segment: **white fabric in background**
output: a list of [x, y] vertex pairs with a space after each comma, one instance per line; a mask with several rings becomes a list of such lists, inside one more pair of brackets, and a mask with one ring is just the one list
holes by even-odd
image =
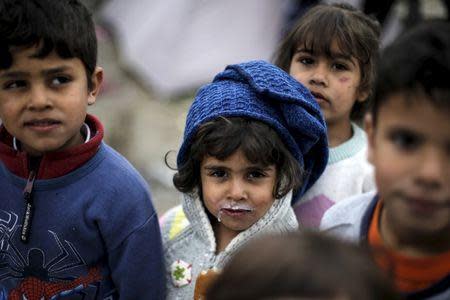
[[114, 27], [117, 35], [121, 60], [133, 70], [147, 86], [160, 95], [168, 96], [197, 87], [212, 80], [213, 76], [224, 69], [226, 65], [254, 59], [270, 60], [280, 37], [280, 32], [284, 22], [285, 13], [289, 0], [161, 0], [110, 0], [102, 9], [100, 16]]

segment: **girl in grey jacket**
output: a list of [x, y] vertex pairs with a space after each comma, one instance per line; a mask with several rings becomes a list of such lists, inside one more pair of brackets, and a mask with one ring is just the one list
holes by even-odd
[[183, 141], [177, 157], [177, 171], [173, 180], [176, 188], [184, 193], [183, 204], [170, 210], [161, 220], [162, 225], [166, 267], [168, 299], [192, 299], [197, 276], [203, 271], [223, 267], [238, 248], [254, 237], [267, 233], [281, 233], [298, 229], [298, 224], [291, 206], [318, 178], [326, 166], [328, 153], [325, 124], [318, 105], [308, 90], [282, 70], [263, 61], [253, 61], [229, 66], [215, 77], [212, 83], [200, 89], [188, 113]]

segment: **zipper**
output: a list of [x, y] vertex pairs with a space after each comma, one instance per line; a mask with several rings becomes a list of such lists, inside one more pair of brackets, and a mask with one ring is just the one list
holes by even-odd
[[30, 171], [28, 179], [25, 187], [23, 191], [23, 198], [25, 202], [25, 211], [23, 219], [21, 234], [21, 240], [23, 243], [27, 243], [29, 239], [31, 229], [32, 221], [34, 214], [33, 191], [34, 183], [36, 176], [36, 171]]

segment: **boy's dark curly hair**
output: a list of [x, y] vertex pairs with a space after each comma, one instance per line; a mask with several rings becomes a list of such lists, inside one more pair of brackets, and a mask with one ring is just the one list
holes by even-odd
[[97, 42], [94, 24], [90, 13], [85, 6], [77, 0], [2, 0], [0, 4], [0, 69], [9, 69], [13, 63], [13, 52], [28, 47], [37, 46], [37, 50], [33, 57], [44, 58], [54, 50], [62, 58], [79, 58], [85, 66], [89, 89], [92, 88], [91, 77], [95, 69], [97, 60]]

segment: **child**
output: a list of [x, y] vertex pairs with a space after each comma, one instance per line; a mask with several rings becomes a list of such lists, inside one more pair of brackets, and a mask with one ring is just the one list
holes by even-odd
[[[188, 113], [183, 141], [177, 157], [178, 172], [174, 175], [174, 183], [177, 189], [184, 193], [183, 208], [177, 207], [168, 212], [162, 222], [162, 227], [168, 282], [168, 298], [173, 299], [192, 299], [197, 276], [203, 270], [222, 267], [239, 247], [255, 236], [270, 232], [278, 233], [295, 230], [298, 224], [290, 204], [292, 199], [301, 195], [314, 183], [325, 167], [327, 159], [326, 128], [318, 106], [307, 89], [280, 69], [262, 61], [254, 61], [230, 66], [215, 77], [214, 81], [200, 89]], [[179, 222], [187, 218], [188, 222]]]
[[240, 300], [249, 299], [315, 299], [382, 300], [398, 299], [387, 277], [379, 270], [366, 251], [358, 247], [321, 234], [317, 232], [302, 231], [275, 236], [268, 236], [249, 242], [234, 256], [208, 290], [205, 299], [223, 300], [228, 299]]
[[146, 182], [123, 157], [102, 142], [103, 126], [94, 116], [86, 114], [87, 106], [95, 102], [103, 77], [103, 70], [96, 66], [97, 47], [94, 27], [89, 11], [76, 0], [5, 0], [0, 5], [0, 117], [3, 123], [0, 130], [0, 284], [10, 299], [54, 299], [60, 297], [74, 299], [162, 299], [164, 290], [162, 245], [158, 222]]
[[353, 121], [360, 119], [364, 111], [374, 78], [374, 64], [378, 47], [379, 25], [361, 12], [348, 5], [318, 5], [307, 12], [279, 46], [274, 63], [287, 72], [307, 87], [311, 92], [320, 106], [326, 120], [330, 155], [326, 170], [313, 187], [294, 206], [299, 223], [307, 227], [317, 228], [325, 211], [336, 202], [351, 195], [360, 194], [374, 189], [372, 168], [366, 159], [366, 135]]
[[324, 217], [321, 228], [329, 232], [351, 240], [358, 240], [374, 248], [383, 250], [383, 255], [376, 255], [377, 263], [387, 272], [393, 274], [397, 287], [409, 299], [450, 299], [450, 123], [449, 119], [450, 105], [450, 87], [448, 80], [450, 76], [450, 24], [443, 22], [432, 22], [418, 27], [401, 37], [384, 51], [378, 70], [379, 74], [374, 97], [374, 103], [371, 113], [366, 120], [369, 144], [369, 159], [374, 164], [376, 182], [378, 191], [377, 195], [362, 195], [348, 199], [330, 209]]

